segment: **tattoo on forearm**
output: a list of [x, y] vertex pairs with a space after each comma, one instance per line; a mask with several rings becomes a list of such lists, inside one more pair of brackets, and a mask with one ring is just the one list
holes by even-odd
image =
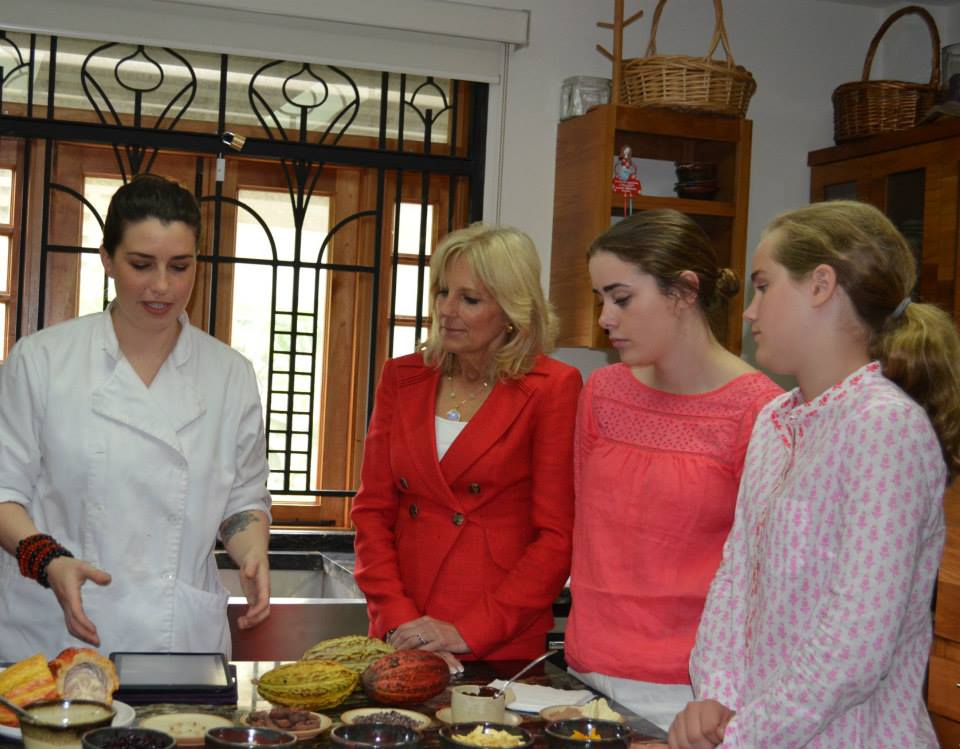
[[260, 523], [260, 518], [252, 511], [245, 511], [236, 514], [228, 518], [221, 524], [220, 529], [221, 539], [226, 544], [233, 536], [249, 527], [253, 523]]

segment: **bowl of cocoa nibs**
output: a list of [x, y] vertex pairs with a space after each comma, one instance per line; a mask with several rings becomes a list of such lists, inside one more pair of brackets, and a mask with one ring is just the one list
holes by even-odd
[[422, 730], [431, 727], [432, 721], [427, 715], [411, 710], [390, 707], [382, 708], [372, 708], [368, 707], [349, 710], [341, 714], [341, 721], [345, 724], [378, 723], [398, 725], [418, 730]]
[[172, 735], [152, 729], [128, 727], [105, 727], [86, 732], [82, 737], [81, 741], [83, 749], [173, 749], [176, 741]]

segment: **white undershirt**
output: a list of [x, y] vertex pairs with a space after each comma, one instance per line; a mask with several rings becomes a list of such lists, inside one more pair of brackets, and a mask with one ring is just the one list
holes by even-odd
[[445, 454], [451, 445], [467, 425], [468, 421], [453, 421], [437, 416], [435, 417], [436, 429], [436, 439], [438, 454], [438, 460], [442, 460]]

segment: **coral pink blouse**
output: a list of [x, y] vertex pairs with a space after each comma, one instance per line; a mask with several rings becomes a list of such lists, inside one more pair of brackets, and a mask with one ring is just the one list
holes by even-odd
[[576, 511], [571, 586], [573, 605], [565, 636], [565, 658], [575, 670], [652, 682], [689, 684], [688, 659], [710, 582], [720, 562], [722, 547], [731, 526], [745, 451], [758, 412], [782, 390], [762, 373], [744, 374], [718, 389], [693, 396], [664, 393], [640, 383], [625, 364], [616, 364], [594, 372], [580, 396], [575, 451]]

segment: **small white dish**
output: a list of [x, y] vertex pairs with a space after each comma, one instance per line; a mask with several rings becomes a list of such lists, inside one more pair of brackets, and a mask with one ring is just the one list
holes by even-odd
[[539, 715], [544, 721], [549, 722], [560, 720], [566, 720], [587, 718], [595, 720], [608, 720], [621, 723], [626, 723], [625, 717], [619, 713], [615, 713], [616, 717], [609, 717], [605, 716], [601, 718], [587, 715], [583, 709], [588, 705], [558, 705], [545, 708], [539, 711]]
[[[517, 726], [521, 725], [523, 721], [523, 717], [516, 713], [509, 711], [505, 711], [503, 724], [513, 726]], [[444, 707], [436, 712], [435, 717], [440, 721], [447, 724], [452, 724], [452, 713], [450, 707]]]
[[359, 721], [356, 719], [366, 716], [381, 713], [397, 713], [417, 722], [416, 729], [423, 729], [428, 727], [433, 723], [429, 716], [415, 711], [386, 706], [378, 708], [376, 707], [358, 708], [349, 710], [342, 713], [340, 717], [342, 722], [346, 724], [352, 724], [364, 721]]
[[116, 714], [112, 722], [112, 727], [125, 727], [129, 726], [134, 722], [136, 715], [134, 708], [126, 703], [120, 701], [114, 700], [112, 704], [116, 711]]
[[144, 719], [139, 722], [139, 727], [157, 730], [170, 734], [175, 738], [177, 745], [182, 747], [203, 746], [206, 731], [212, 728], [222, 726], [234, 726], [233, 721], [221, 716], [209, 714], [181, 712], [156, 715]]

